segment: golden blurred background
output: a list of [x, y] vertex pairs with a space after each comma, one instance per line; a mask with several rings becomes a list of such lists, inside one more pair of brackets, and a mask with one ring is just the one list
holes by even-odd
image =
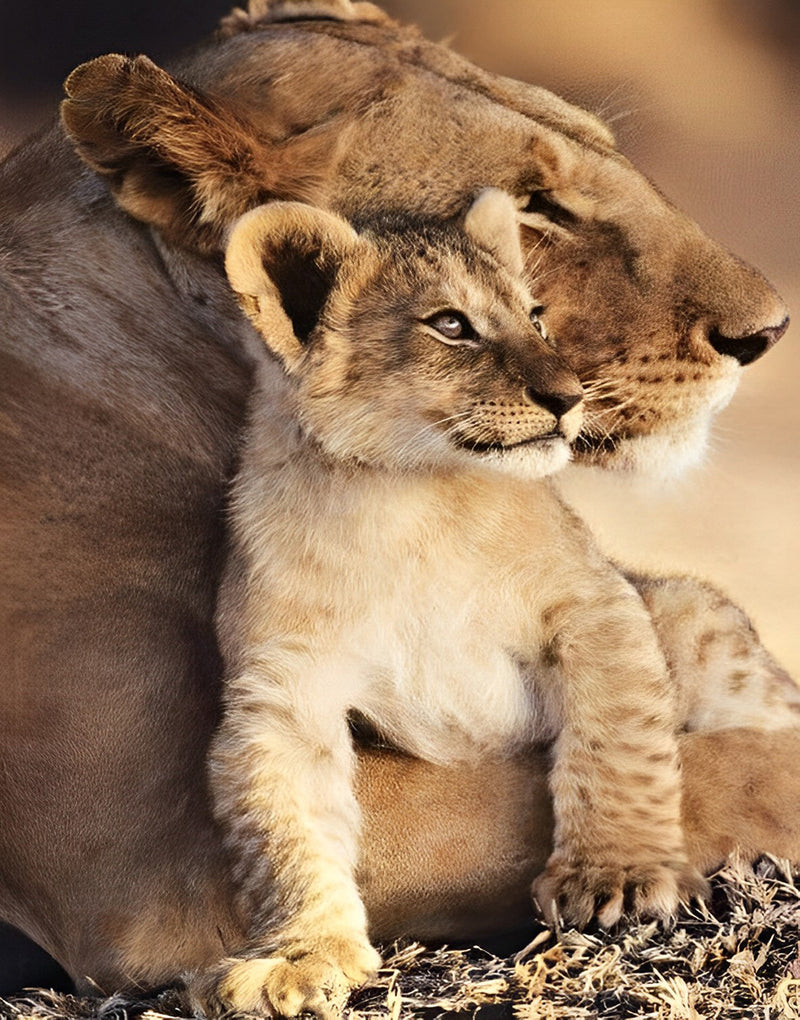
[[[775, 350], [747, 370], [734, 402], [720, 417], [706, 464], [669, 488], [656, 489], [615, 476], [571, 468], [563, 478], [563, 491], [593, 525], [606, 550], [624, 563], [653, 572], [692, 573], [715, 581], [750, 612], [764, 640], [788, 669], [800, 678], [800, 628], [795, 620], [800, 602], [800, 394], [795, 390], [800, 374], [800, 4], [793, 0], [460, 0], [385, 0], [384, 6], [398, 18], [416, 21], [430, 38], [443, 40], [488, 69], [542, 84], [605, 117], [616, 131], [621, 149], [679, 205], [698, 220], [710, 234], [765, 272], [797, 313], [797, 320]], [[58, 98], [58, 83], [77, 62], [107, 51], [145, 52], [159, 60], [210, 31], [225, 2], [139, 3], [124, 11], [97, 3], [19, 5], [7, 14], [0, 50], [0, 151], [43, 120]]]

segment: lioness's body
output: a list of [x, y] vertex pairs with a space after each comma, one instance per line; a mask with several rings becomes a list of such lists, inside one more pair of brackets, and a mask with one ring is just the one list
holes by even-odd
[[[186, 212], [191, 175], [171, 175], [172, 143], [188, 140], [212, 154], [216, 141], [203, 126], [175, 123], [156, 153], [144, 140], [109, 178], [117, 196], [144, 224], [117, 207], [106, 182], [74, 155], [58, 126], [14, 152], [0, 169], [1, 462], [0, 720], [0, 914], [39, 941], [86, 987], [158, 986], [241, 942], [204, 786], [204, 756], [218, 713], [219, 660], [210, 634], [223, 553], [222, 512], [250, 381], [253, 336], [229, 297], [218, 262], [192, 250], [214, 248]], [[388, 194], [400, 206], [418, 203], [429, 215], [451, 212], [477, 186], [508, 183], [509, 172], [552, 174], [551, 160], [534, 152], [543, 120], [553, 123], [546, 96], [521, 88], [530, 117], [467, 76], [456, 85], [420, 69], [409, 37], [391, 27], [376, 29], [371, 47], [345, 41], [359, 26], [330, 21], [310, 26], [317, 48], [307, 51], [303, 23], [240, 34], [199, 51], [183, 72], [257, 120], [280, 105], [286, 133], [344, 110], [339, 128], [359, 118], [382, 63], [390, 70], [381, 139], [410, 128], [418, 146], [390, 146], [363, 133], [349, 151], [358, 169], [342, 164], [337, 203], [351, 210]], [[585, 167], [597, 190], [597, 210], [571, 243], [549, 245], [541, 269], [581, 261], [581, 271], [546, 274], [551, 331], [588, 374], [620, 376], [619, 347], [673, 350], [678, 340], [675, 312], [734, 337], [774, 328], [786, 313], [766, 283], [710, 242], [662, 200], [610, 147], [585, 141], [585, 115], [558, 105], [570, 160], [564, 178]], [[442, 773], [405, 760], [362, 759], [359, 793], [366, 816], [362, 884], [375, 936], [466, 934], [528, 916], [527, 884], [549, 850], [550, 822], [539, 770], [532, 785], [527, 763]], [[726, 733], [688, 736], [683, 744], [691, 845], [697, 862], [708, 866], [738, 838], [748, 847], [797, 856], [796, 736]], [[314, 75], [301, 74], [272, 102], [243, 64], [270, 69], [301, 54]], [[622, 260], [617, 240], [634, 229], [652, 281], [638, 288]], [[91, 133], [124, 94], [124, 82], [87, 99], [90, 116], [75, 137]], [[159, 225], [175, 192], [181, 200], [166, 244], [147, 227], [148, 208]], [[647, 398], [694, 417], [705, 396], [676, 405], [663, 385]], [[707, 368], [736, 374], [731, 359], [702, 348]], [[143, 114], [156, 126], [161, 93], [156, 82]], [[679, 273], [668, 257], [678, 233], [686, 256]], [[403, 63], [390, 53], [394, 38], [407, 41]], [[151, 182], [160, 203], [137, 202]], [[642, 201], [623, 217], [630, 188]], [[602, 226], [606, 196], [615, 231]], [[745, 783], [757, 813], [740, 800]]]
[[[219, 663], [210, 625], [221, 558], [223, 498], [248, 385], [248, 372], [236, 343], [241, 317], [214, 273], [198, 264], [204, 304], [176, 292], [145, 229], [118, 211], [100, 183], [87, 176], [65, 140], [48, 134], [0, 167], [0, 207], [5, 250], [0, 297], [3, 321], [0, 498], [2, 509], [2, 639], [0, 824], [0, 911], [54, 954], [71, 974], [117, 983], [125, 966], [118, 943], [152, 915], [155, 933], [175, 929], [175, 913], [210, 911], [205, 937], [212, 944], [229, 925], [224, 887], [207, 883], [215, 858], [200, 760], [215, 720]], [[158, 873], [165, 898], [147, 888]], [[179, 856], [186, 875], [171, 872]], [[124, 274], [124, 289], [108, 274]], [[216, 302], [213, 319], [205, 302]]]

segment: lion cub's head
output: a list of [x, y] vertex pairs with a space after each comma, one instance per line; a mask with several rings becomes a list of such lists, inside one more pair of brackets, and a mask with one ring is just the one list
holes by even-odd
[[536, 478], [563, 467], [581, 424], [582, 385], [544, 337], [536, 305], [522, 280], [523, 263], [514, 203], [504, 192], [489, 188], [477, 198], [458, 225], [397, 219], [368, 223], [357, 229], [335, 214], [297, 203], [271, 203], [244, 215], [233, 228], [226, 255], [227, 274], [242, 306], [294, 382], [295, 411], [303, 428], [330, 457], [397, 469], [435, 469], [484, 464]]

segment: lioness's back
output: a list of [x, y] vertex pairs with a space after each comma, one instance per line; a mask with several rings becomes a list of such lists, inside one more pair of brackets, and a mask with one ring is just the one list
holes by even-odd
[[[0, 912], [21, 923], [76, 974], [87, 969], [77, 944], [95, 972], [118, 973], [117, 948], [104, 949], [104, 929], [127, 928], [141, 908], [144, 927], [155, 904], [139, 902], [135, 881], [106, 904], [96, 890], [117, 885], [121, 860], [157, 861], [179, 842], [186, 865], [186, 887], [172, 890], [177, 903], [186, 898], [192, 874], [209, 870], [201, 855], [211, 855], [199, 758], [213, 722], [219, 669], [211, 622], [222, 539], [222, 494], [249, 376], [240, 354], [228, 347], [173, 288], [145, 229], [121, 214], [56, 133], [14, 154], [0, 170], [4, 255], [0, 280], [0, 502], [3, 506], [0, 603], [0, 713], [5, 721], [0, 749], [0, 857], [18, 892], [0, 884]], [[104, 917], [76, 943], [59, 908], [61, 888], [70, 890], [75, 918]], [[73, 833], [51, 827], [64, 814], [75, 821]], [[188, 797], [173, 799], [177, 776]], [[32, 889], [38, 889], [36, 917], [31, 921]]]

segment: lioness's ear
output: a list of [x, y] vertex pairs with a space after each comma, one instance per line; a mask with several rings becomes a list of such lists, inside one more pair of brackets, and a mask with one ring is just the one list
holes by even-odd
[[521, 274], [524, 267], [517, 208], [511, 196], [500, 189], [488, 188], [481, 191], [465, 215], [464, 229], [478, 245], [490, 251], [508, 268], [515, 274]]
[[226, 273], [241, 305], [270, 349], [282, 360], [288, 372], [292, 372], [304, 354], [304, 347], [318, 320], [342, 264], [366, 244], [346, 221], [337, 215], [299, 203], [274, 202], [258, 208], [244, 215], [232, 229], [226, 253]]
[[334, 126], [320, 131], [311, 131], [282, 143], [269, 144], [257, 140], [248, 126], [213, 100], [180, 83], [143, 55], [133, 59], [109, 54], [79, 66], [65, 81], [68, 98], [61, 105], [62, 123], [84, 161], [108, 178], [118, 204], [135, 218], [157, 227], [169, 241], [204, 252], [221, 250], [225, 229], [249, 208], [276, 197], [319, 201], [336, 160], [340, 141]]
[[355, 21], [381, 23], [389, 20], [387, 15], [372, 3], [349, 0], [249, 0], [246, 10], [237, 7], [227, 16], [221, 20], [217, 34], [223, 38], [267, 24], [281, 21], [316, 20]]

